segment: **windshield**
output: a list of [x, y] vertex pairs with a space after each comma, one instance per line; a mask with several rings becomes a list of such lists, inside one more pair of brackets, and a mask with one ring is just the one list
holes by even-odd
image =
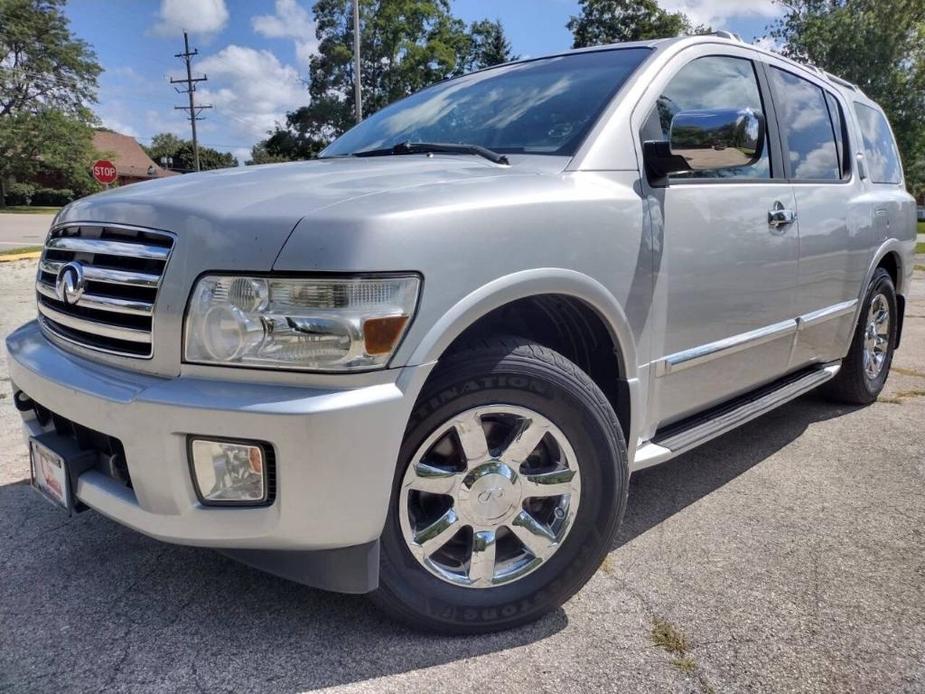
[[500, 153], [522, 153], [572, 155], [609, 100], [650, 52], [647, 48], [629, 48], [564, 55], [503, 66], [439, 83], [382, 109], [341, 136], [323, 151], [322, 157], [342, 156], [391, 147], [404, 143], [461, 143], [481, 146]]

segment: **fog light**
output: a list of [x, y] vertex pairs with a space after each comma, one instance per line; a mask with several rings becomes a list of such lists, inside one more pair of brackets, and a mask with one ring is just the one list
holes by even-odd
[[189, 452], [193, 480], [199, 500], [206, 505], [260, 505], [268, 500], [266, 457], [263, 446], [252, 443], [203, 439], [190, 439]]

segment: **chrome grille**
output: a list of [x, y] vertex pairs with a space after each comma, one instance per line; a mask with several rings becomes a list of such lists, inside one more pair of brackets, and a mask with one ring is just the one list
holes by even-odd
[[[155, 301], [164, 270], [173, 246], [173, 238], [170, 234], [125, 226], [80, 224], [64, 226], [51, 231], [40, 261], [36, 284], [38, 308], [43, 326], [56, 336], [88, 348], [134, 357], [147, 358], [153, 353], [152, 324]], [[57, 287], [59, 273], [70, 263], [79, 264], [82, 292], [75, 301]]]

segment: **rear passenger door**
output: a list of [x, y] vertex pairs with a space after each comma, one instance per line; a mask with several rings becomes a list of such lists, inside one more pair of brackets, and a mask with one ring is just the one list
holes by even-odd
[[827, 83], [788, 65], [770, 65], [768, 71], [780, 128], [784, 165], [795, 194], [798, 230], [800, 239], [799, 284], [794, 307], [799, 327], [790, 366], [794, 368], [815, 362], [825, 362], [843, 357], [850, 343], [859, 291], [867, 273], [872, 238], [870, 204], [859, 176], [855, 175], [846, 115], [847, 103]]
[[796, 324], [793, 319], [799, 249], [797, 230], [792, 224], [770, 224], [769, 211], [792, 211], [796, 201], [780, 166], [773, 114], [762, 69], [752, 51], [706, 44], [682, 52], [651, 86], [634, 113], [641, 141], [667, 141], [673, 116], [682, 111], [749, 108], [764, 115], [770, 125], [760, 161], [752, 165], [670, 177], [665, 188], [646, 179], [646, 197], [656, 248], [656, 329], [665, 331], [653, 339], [650, 423], [668, 424], [773, 380], [787, 371]]

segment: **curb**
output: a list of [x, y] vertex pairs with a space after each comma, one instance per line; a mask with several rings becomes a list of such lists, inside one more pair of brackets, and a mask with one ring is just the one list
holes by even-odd
[[41, 251], [34, 251], [18, 254], [0, 255], [0, 263], [14, 262], [20, 260], [27, 260], [38, 259], [41, 255]]

